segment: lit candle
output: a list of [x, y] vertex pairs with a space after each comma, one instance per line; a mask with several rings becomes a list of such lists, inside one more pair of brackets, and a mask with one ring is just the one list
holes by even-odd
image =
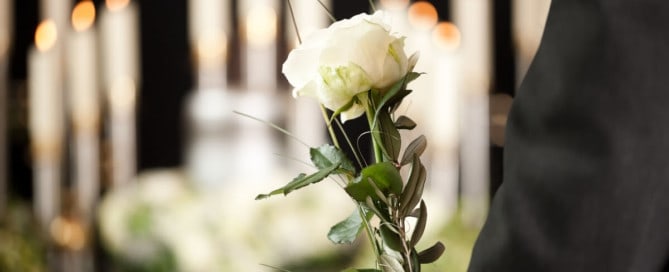
[[[274, 122], [280, 111], [277, 99], [281, 99], [276, 91], [277, 85], [276, 53], [277, 47], [277, 29], [279, 0], [249, 0], [239, 2], [238, 6], [244, 40], [241, 47], [242, 52], [243, 74], [244, 81], [248, 92], [243, 93], [239, 98], [237, 107], [249, 114], [258, 118]], [[252, 120], [241, 119], [238, 134], [236, 170], [245, 179], [263, 181], [277, 170], [277, 157], [271, 154], [276, 154], [279, 149], [278, 143], [273, 136], [273, 131], [268, 126]], [[260, 156], [249, 154], [261, 154]]]
[[440, 181], [431, 184], [431, 188], [438, 192], [444, 203], [443, 209], [447, 218], [455, 214], [458, 206], [458, 145], [459, 141], [458, 132], [458, 85], [457, 80], [459, 76], [457, 67], [458, 61], [456, 53], [460, 43], [460, 34], [458, 29], [454, 24], [447, 22], [441, 22], [434, 29], [432, 33], [432, 41], [435, 45], [435, 52], [434, 73], [431, 78], [434, 85], [434, 94], [432, 98], [431, 116], [439, 118], [430, 118], [430, 126], [433, 152], [431, 179]]
[[226, 86], [226, 65], [225, 67], [227, 52], [227, 33], [230, 33], [230, 19], [229, 8], [230, 4], [229, 0], [189, 0], [189, 36], [191, 44], [194, 50], [194, 54], [197, 67], [197, 89], [220, 88]]
[[239, 6], [243, 29], [245, 40], [242, 48], [243, 52], [244, 76], [246, 87], [254, 91], [274, 92], [276, 88], [276, 57], [277, 35], [277, 19], [278, 1], [274, 0], [249, 0], [247, 1], [242, 1]]
[[[292, 109], [289, 113], [289, 130], [296, 135], [300, 135], [300, 139], [312, 146], [318, 146], [325, 142], [326, 136], [326, 128], [321, 113], [320, 105], [309, 99], [291, 99]], [[327, 12], [326, 8], [331, 10], [330, 1], [320, 1], [326, 6], [324, 7], [316, 1], [308, 1], [298, 0], [296, 1], [291, 1], [298, 30], [301, 38], [304, 39], [317, 30], [327, 27], [332, 21]], [[286, 33], [286, 41], [288, 41], [288, 46], [292, 48], [296, 47], [299, 43], [298, 37], [289, 11], [286, 7], [285, 25]], [[294, 158], [309, 161], [309, 149], [296, 141], [288, 141], [289, 154]]]
[[232, 137], [234, 129], [232, 120], [234, 120], [230, 103], [230, 96], [226, 89], [227, 36], [230, 31], [230, 0], [189, 0], [189, 37], [196, 66], [196, 75], [197, 81], [194, 92], [190, 94], [186, 102], [186, 110], [188, 114], [188, 140], [186, 153], [185, 166], [186, 171], [196, 188], [206, 191], [217, 189], [226, 184], [232, 174], [234, 162]]
[[73, 133], [74, 139], [74, 161], [73, 165], [78, 205], [86, 219], [90, 219], [99, 191], [99, 142], [98, 138], [100, 113], [97, 79], [96, 44], [95, 40], [96, 34], [92, 26], [95, 19], [95, 7], [92, 1], [86, 0], [76, 5], [72, 13], [72, 24], [75, 32], [68, 37], [67, 50], [67, 68], [70, 114], [74, 129]]
[[381, 0], [376, 7], [383, 9], [390, 18], [390, 24], [392, 32], [399, 33], [403, 35], [412, 35], [411, 27], [408, 21], [407, 6], [408, 8], [410, 0]]
[[[419, 51], [419, 60], [415, 67], [414, 71], [419, 72], [426, 73], [426, 76], [420, 77], [411, 83], [410, 88], [416, 90], [420, 90], [413, 93], [411, 99], [411, 103], [406, 103], [408, 115], [418, 123], [426, 123], [430, 121], [431, 117], [429, 116], [428, 107], [415, 106], [418, 105], [428, 105], [433, 101], [431, 97], [433, 93], [433, 82], [430, 78], [435, 77], [434, 72], [434, 52], [433, 44], [431, 40], [431, 32], [438, 20], [438, 16], [436, 8], [430, 3], [426, 1], [414, 2], [409, 8], [408, 13], [408, 20], [411, 30], [406, 42], [406, 50], [409, 55]], [[422, 131], [416, 130], [415, 133], [423, 133]]]
[[34, 190], [35, 212], [39, 223], [45, 228], [49, 223], [57, 215], [59, 208], [61, 173], [61, 162], [64, 128], [62, 94], [57, 51], [54, 47], [57, 39], [57, 29], [54, 21], [42, 21], [36, 30], [35, 37], [35, 47], [31, 48], [28, 54], [28, 88], [29, 128], [34, 164]]
[[488, 96], [491, 77], [491, 31], [492, 5], [490, 0], [458, 0], [453, 2], [453, 12], [455, 24], [459, 26], [462, 35], [460, 51], [461, 55], [462, 94], [461, 119], [462, 128], [461, 155], [463, 219], [465, 223], [473, 227], [481, 227], [486, 217], [489, 203], [489, 150], [490, 146], [489, 131]]
[[0, 110], [0, 125], [0, 217], [4, 216], [7, 202], [7, 146], [7, 138], [6, 133], [7, 129], [7, 97], [9, 84], [7, 71], [10, 42], [13, 30], [12, 25], [12, 6], [10, 0], [0, 0]]
[[107, 0], [105, 9], [101, 11], [100, 20], [101, 42], [103, 65], [103, 83], [109, 102], [110, 114], [109, 121], [111, 140], [112, 186], [122, 185], [132, 180], [136, 173], [136, 136], [135, 119], [137, 88], [140, 84], [139, 69], [138, 26], [138, 8], [136, 4], [127, 0]]
[[[326, 0], [319, 1], [326, 7], [324, 7], [316, 1], [291, 0], [292, 9], [294, 13], [295, 23], [300, 36], [303, 39], [307, 37], [315, 31], [327, 27], [332, 21], [328, 14], [326, 8], [331, 11], [330, 1]], [[286, 7], [285, 12], [285, 19], [286, 38], [288, 45], [291, 49], [296, 47], [299, 43], [298, 36], [289, 10]]]

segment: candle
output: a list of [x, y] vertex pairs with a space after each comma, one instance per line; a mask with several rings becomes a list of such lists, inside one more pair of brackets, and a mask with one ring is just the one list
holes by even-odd
[[430, 122], [433, 155], [431, 179], [441, 181], [432, 183], [431, 188], [438, 192], [445, 206], [443, 210], [447, 218], [455, 214], [458, 206], [458, 145], [459, 141], [458, 132], [458, 85], [457, 81], [458, 75], [458, 61], [456, 53], [460, 43], [460, 34], [458, 28], [450, 22], [441, 22], [434, 29], [432, 33], [432, 41], [435, 46], [434, 74], [432, 80], [434, 87], [434, 94], [432, 98], [431, 116], [439, 118], [430, 118]]
[[39, 24], [35, 34], [35, 47], [30, 48], [28, 55], [28, 86], [29, 128], [34, 164], [34, 186], [35, 210], [38, 221], [44, 228], [58, 213], [61, 175], [60, 168], [64, 128], [62, 95], [57, 52], [54, 47], [57, 39], [57, 27], [53, 21], [48, 20]]
[[68, 25], [68, 17], [72, 2], [71, 0], [40, 0], [40, 18], [52, 20], [55, 24], [59, 33], [64, 33], [64, 32]]
[[100, 20], [101, 42], [103, 66], [103, 85], [106, 90], [109, 101], [110, 115], [109, 127], [111, 139], [112, 186], [122, 185], [133, 179], [136, 173], [136, 134], [135, 121], [137, 86], [139, 86], [139, 60], [138, 37], [138, 8], [136, 4], [127, 0], [107, 0], [105, 9], [101, 11]]
[[6, 133], [7, 129], [7, 108], [8, 80], [7, 68], [9, 59], [8, 55], [13, 28], [12, 27], [12, 6], [10, 0], [0, 0], [0, 110], [0, 195], [0, 217], [4, 216], [7, 202], [7, 157], [7, 138]]
[[[433, 44], [431, 40], [431, 32], [438, 20], [438, 15], [435, 7], [430, 3], [426, 1], [414, 2], [409, 8], [408, 13], [408, 20], [411, 30], [406, 42], [407, 53], [412, 54], [418, 51], [420, 57], [414, 71], [419, 72], [426, 73], [426, 76], [420, 77], [411, 83], [410, 88], [418, 91], [413, 93], [411, 99], [411, 103], [406, 103], [407, 110], [407, 114], [418, 123], [425, 123], [430, 122], [431, 117], [429, 115], [428, 107], [419, 106], [431, 104], [433, 92], [433, 83], [430, 78], [435, 77], [434, 72], [434, 53]], [[410, 133], [422, 134], [424, 131], [416, 130]]]
[[92, 1], [86, 0], [76, 5], [72, 13], [72, 24], [75, 32], [68, 37], [67, 50], [67, 67], [70, 114], [73, 126], [74, 148], [74, 158], [73, 169], [78, 206], [87, 220], [91, 218], [99, 191], [99, 145], [98, 134], [100, 114], [97, 79], [96, 44], [95, 40], [96, 34], [92, 27], [95, 17], [95, 7]]
[[[326, 136], [326, 128], [321, 113], [320, 105], [309, 99], [290, 99], [292, 105], [289, 118], [289, 130], [296, 135], [300, 135], [300, 139], [312, 146], [318, 146], [325, 142]], [[316, 30], [327, 27], [332, 21], [324, 7], [316, 1], [291, 0], [298, 31], [303, 40]], [[299, 43], [297, 33], [288, 9], [286, 8], [285, 24], [286, 34], [286, 40], [290, 48], [296, 47]], [[290, 156], [301, 160], [308, 161], [310, 157], [308, 148], [296, 141], [288, 141], [288, 148]], [[330, 10], [330, 1], [320, 1]]]
[[[294, 13], [295, 23], [300, 36], [303, 39], [307, 37], [316, 30], [327, 27], [332, 21], [328, 14], [326, 8], [331, 11], [331, 2], [326, 0], [321, 2], [325, 7], [316, 1], [291, 0], [292, 9]], [[290, 49], [295, 48], [299, 43], [298, 36], [289, 10], [286, 7], [285, 24], [286, 41], [287, 40]]]
[[489, 127], [488, 98], [491, 76], [491, 5], [491, 0], [458, 0], [453, 2], [454, 20], [459, 27], [462, 34], [460, 53], [461, 53], [462, 95], [461, 129], [462, 133], [461, 154], [463, 221], [471, 227], [481, 227], [486, 218], [489, 202]]
[[194, 49], [197, 68], [197, 89], [212, 88], [220, 88], [225, 86], [227, 81], [226, 77], [227, 35], [230, 31], [230, 19], [229, 8], [230, 2], [227, 0], [189, 0], [189, 36], [191, 44]]
[[276, 87], [276, 73], [277, 19], [278, 0], [250, 0], [248, 1], [242, 1], [239, 6], [242, 21], [244, 37], [245, 37], [243, 51], [244, 76], [246, 87], [256, 91], [261, 90], [266, 93], [275, 91]]

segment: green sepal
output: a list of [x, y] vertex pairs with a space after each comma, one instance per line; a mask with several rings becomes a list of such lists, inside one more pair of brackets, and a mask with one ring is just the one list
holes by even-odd
[[[363, 229], [364, 225], [358, 209], [355, 209], [349, 217], [331, 227], [330, 231], [329, 231], [327, 236], [329, 240], [336, 244], [352, 243]], [[373, 212], [366, 212], [365, 214], [366, 218], [368, 222], [373, 216]]]
[[364, 202], [367, 197], [371, 197], [374, 201], [381, 199], [378, 197], [374, 187], [369, 183], [370, 179], [378, 189], [383, 193], [387, 195], [391, 194], [399, 195], [402, 190], [402, 179], [400, 173], [391, 162], [381, 162], [369, 166], [361, 170], [360, 175], [352, 182], [346, 186], [345, 191], [354, 199], [359, 202]]

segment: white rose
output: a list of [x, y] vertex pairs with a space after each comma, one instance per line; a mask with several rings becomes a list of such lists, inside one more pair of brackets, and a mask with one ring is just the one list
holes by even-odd
[[[283, 73], [294, 88], [293, 96], [308, 96], [316, 98], [326, 107], [335, 111], [346, 105], [359, 94], [372, 89], [383, 90], [389, 87], [406, 75], [415, 60], [413, 56], [409, 61], [404, 51], [404, 37], [391, 34], [388, 26], [384, 21], [384, 12], [378, 11], [372, 15], [366, 14], [359, 14], [351, 18], [335, 22], [327, 28], [319, 30], [309, 36], [295, 49], [290, 53], [282, 68]], [[365, 112], [366, 96], [359, 96], [353, 105], [340, 115], [343, 121], [355, 118]]]

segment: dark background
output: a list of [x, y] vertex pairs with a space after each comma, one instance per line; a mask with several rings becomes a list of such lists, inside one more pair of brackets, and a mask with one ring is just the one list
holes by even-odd
[[[174, 167], [182, 164], [183, 126], [182, 101], [193, 85], [192, 67], [187, 38], [187, 1], [163, 0], [137, 0], [140, 7], [141, 59], [142, 84], [139, 95], [138, 116], [138, 170], [160, 167]], [[29, 197], [31, 193], [31, 160], [26, 128], [26, 64], [27, 50], [32, 43], [34, 31], [38, 23], [38, 0], [14, 0], [14, 31], [11, 48], [9, 94], [9, 127], [10, 161], [9, 169], [10, 191], [16, 196]], [[515, 86], [514, 58], [511, 41], [511, 0], [494, 0], [493, 22], [494, 26], [493, 81], [490, 92], [513, 94]], [[370, 9], [367, 1], [357, 0], [332, 0], [333, 12], [337, 19], [345, 18]], [[239, 67], [238, 41], [233, 38], [229, 47], [229, 83], [233, 85], [239, 84], [240, 74], [234, 67]], [[491, 177], [493, 192], [501, 181], [501, 147], [491, 145]], [[432, 0], [440, 15], [440, 20], [450, 20], [448, 0]], [[279, 29], [278, 66], [287, 54], [282, 35], [283, 30]], [[359, 133], [365, 130], [365, 122], [346, 122], [348, 128]], [[237, 37], [236, 18], [232, 18], [233, 22], [231, 37]], [[231, 0], [233, 11], [240, 0]], [[277, 75], [280, 79], [279, 83], [287, 87], [282, 77]], [[103, 1], [95, 0], [96, 6], [101, 7]], [[287, 8], [287, 1], [281, 1], [283, 9]], [[280, 29], [285, 24], [279, 23]]]

